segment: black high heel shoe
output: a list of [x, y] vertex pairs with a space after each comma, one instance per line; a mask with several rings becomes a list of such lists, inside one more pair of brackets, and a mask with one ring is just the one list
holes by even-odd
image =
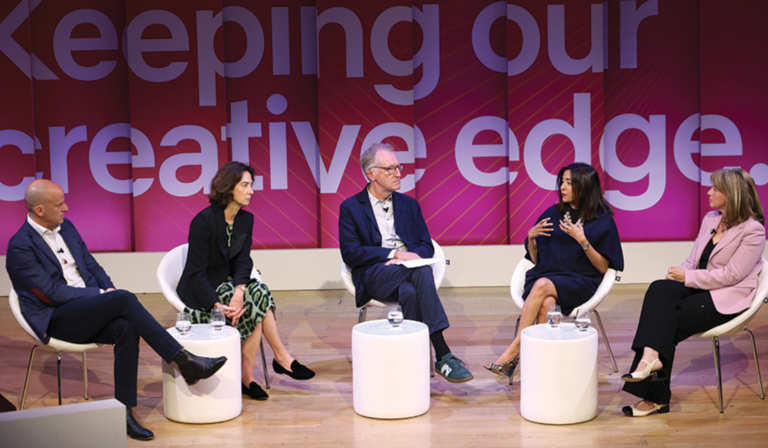
[[519, 357], [515, 357], [514, 359], [504, 364], [500, 365], [493, 363], [489, 365], [484, 365], [484, 368], [498, 375], [504, 375], [508, 377], [511, 377], [515, 369], [519, 363]]
[[307, 380], [312, 378], [315, 376], [315, 372], [295, 360], [292, 363], [290, 367], [292, 371], [289, 371], [281, 366], [274, 358], [272, 364], [274, 372], [278, 374], [283, 374], [287, 375], [293, 379], [298, 380]]

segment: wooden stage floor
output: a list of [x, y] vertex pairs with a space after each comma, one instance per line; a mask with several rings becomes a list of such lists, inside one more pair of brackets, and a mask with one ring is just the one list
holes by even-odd
[[[505, 288], [462, 288], [439, 290], [452, 326], [445, 334], [452, 351], [466, 362], [476, 378], [469, 382], [453, 385], [438, 376], [431, 380], [431, 408], [427, 414], [412, 419], [385, 421], [360, 417], [352, 409], [351, 329], [358, 316], [352, 296], [345, 291], [275, 292], [281, 336], [293, 355], [318, 373], [314, 380], [298, 382], [269, 371], [272, 387], [269, 401], [258, 402], [244, 399], [242, 416], [228, 422], [209, 425], [185, 425], [166, 420], [163, 413], [160, 358], [142, 341], [139, 375], [139, 419], [157, 435], [151, 443], [128, 440], [128, 446], [188, 447], [195, 446], [243, 447], [279, 445], [302, 447], [314, 446], [417, 447], [440, 446], [617, 446], [621, 445], [710, 446], [768, 446], [768, 401], [760, 400], [748, 333], [721, 339], [725, 409], [724, 415], [717, 412], [717, 383], [710, 339], [692, 339], [680, 343], [672, 379], [673, 389], [671, 413], [640, 418], [623, 417], [620, 408], [637, 400], [621, 390], [620, 375], [627, 372], [631, 358], [630, 344], [635, 331], [645, 285], [617, 285], [599, 308], [620, 370], [613, 374], [605, 346], [599, 342], [599, 410], [596, 420], [571, 426], [542, 425], [527, 421], [520, 416], [519, 372], [512, 386], [483, 369], [481, 365], [494, 360], [512, 338], [517, 312]], [[32, 342], [12, 316], [6, 299], [0, 302], [0, 392], [18, 408]], [[27, 408], [56, 406], [56, 357], [52, 351], [38, 349], [27, 399]], [[88, 352], [90, 395], [95, 400], [113, 398], [112, 349], [106, 348]], [[66, 404], [84, 401], [80, 355], [63, 355], [63, 394]], [[768, 311], [763, 308], [749, 326], [755, 332], [764, 378], [768, 369]], [[140, 300], [164, 326], [172, 327], [176, 314], [160, 294], [139, 295]], [[370, 310], [369, 319], [385, 317], [380, 310]], [[261, 378], [260, 363], [256, 363], [256, 379]], [[268, 361], [271, 365], [271, 350], [267, 347]]]

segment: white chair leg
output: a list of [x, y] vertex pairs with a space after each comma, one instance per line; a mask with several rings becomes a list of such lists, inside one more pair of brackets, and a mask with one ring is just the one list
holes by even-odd
[[265, 380], [265, 385], [266, 389], [270, 389], [266, 359], [264, 349], [263, 340], [263, 336], [260, 342], [260, 349], [262, 360], [263, 369]]
[[593, 309], [592, 311], [597, 319], [598, 325], [603, 338], [604, 343], [606, 346], [612, 365], [614, 373], [618, 373], [617, 365], [608, 340], [607, 335], [605, 331], [599, 314], [597, 310]]
[[86, 351], [82, 352], [83, 371], [83, 375], [85, 394], [85, 401], [89, 400], [88, 380], [87, 375], [87, 368]]
[[712, 338], [713, 346], [713, 350], [716, 372], [718, 383], [719, 405], [719, 411], [721, 414], [724, 412], [721, 371], [720, 364], [719, 339], [718, 335]]
[[60, 407], [62, 404], [61, 380], [61, 363], [62, 351], [57, 352], [57, 361], [58, 383], [58, 401]]
[[755, 364], [761, 400], [765, 398], [763, 385], [762, 382], [760, 369], [758, 361], [758, 357], [756, 347], [754, 334], [748, 328], [744, 327], [744, 330], [748, 332], [751, 338], [752, 345]]
[[26, 396], [31, 373], [31, 369], [36, 349], [39, 346], [36, 343], [31, 350], [27, 373], [21, 401], [20, 410], [24, 410]]

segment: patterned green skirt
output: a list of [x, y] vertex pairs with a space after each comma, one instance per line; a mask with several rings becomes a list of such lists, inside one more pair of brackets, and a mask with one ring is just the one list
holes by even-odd
[[[271, 308], [275, 314], [276, 307], [268, 287], [263, 283], [253, 278], [246, 286], [243, 306], [246, 311], [240, 318], [236, 327], [240, 334], [241, 344], [251, 335], [256, 327], [266, 315], [267, 311]], [[230, 282], [223, 282], [216, 290], [220, 302], [228, 306], [235, 292], [235, 286]], [[185, 306], [185, 312], [189, 313], [191, 318], [191, 322], [197, 324], [206, 324], [210, 322], [210, 312], [204, 310], [192, 309]], [[226, 318], [227, 324], [231, 326], [233, 322], [228, 318]]]

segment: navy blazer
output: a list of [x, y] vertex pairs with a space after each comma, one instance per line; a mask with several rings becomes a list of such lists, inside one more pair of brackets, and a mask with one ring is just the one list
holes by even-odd
[[[231, 277], [234, 285], [246, 284], [250, 281], [253, 264], [250, 254], [254, 218], [252, 214], [241, 209], [235, 217], [233, 228], [236, 234], [232, 242], [232, 249], [228, 248], [224, 210], [217, 206], [211, 205], [196, 215], [191, 222], [188, 240], [189, 246], [186, 264], [177, 288], [180, 299], [190, 308], [210, 311], [219, 300], [216, 288]], [[236, 256], [230, 258], [230, 249]]]
[[[346, 264], [352, 268], [352, 277], [356, 290], [356, 303], [359, 308], [372, 299], [366, 292], [363, 280], [367, 268], [377, 263], [386, 262], [391, 249], [382, 247], [382, 237], [377, 224], [366, 186], [361, 192], [343, 202], [340, 207], [339, 220], [339, 239], [342, 258]], [[393, 192], [393, 210], [396, 233], [406, 245], [409, 252], [413, 252], [424, 258], [431, 258], [434, 253], [432, 241], [418, 202], [409, 196]]]
[[54, 308], [74, 299], [87, 296], [94, 296], [100, 294], [100, 289], [114, 288], [112, 281], [88, 250], [77, 230], [69, 220], [65, 219], [61, 225], [60, 234], [72, 255], [86, 286], [82, 288], [68, 286], [59, 260], [39, 233], [26, 221], [9, 242], [6, 260], [6, 268], [14, 289], [19, 297], [21, 311], [26, 320], [39, 338], [46, 344], [50, 338], [46, 332]]

